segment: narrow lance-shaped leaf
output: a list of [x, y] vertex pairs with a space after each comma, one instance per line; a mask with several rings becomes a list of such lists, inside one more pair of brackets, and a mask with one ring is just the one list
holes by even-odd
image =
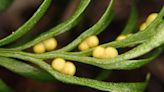
[[[128, 38], [128, 39], [123, 40], [119, 41], [115, 41], [100, 45], [100, 46], [105, 47], [111, 46], [114, 47], [119, 48], [123, 47], [121, 48], [128, 46], [137, 44], [145, 42], [145, 41], [151, 37], [156, 33], [155, 29], [160, 22], [162, 18], [164, 15], [164, 7], [163, 7], [158, 16], [150, 25], [151, 26], [149, 26], [144, 30], [146, 31], [136, 33], [129, 37]], [[55, 51], [53, 52], [45, 53], [37, 55], [35, 55], [35, 57], [45, 59], [52, 58], [55, 56], [52, 54], [56, 54], [58, 55], [59, 53]], [[91, 49], [85, 50], [87, 51], [77, 52], [69, 52], [70, 55], [91, 55], [91, 53], [93, 49], [92, 47]]]
[[[100, 46], [105, 47], [111, 46], [117, 48], [121, 48], [133, 45], [139, 44], [144, 42], [151, 37], [157, 32], [155, 31], [154, 31], [157, 27], [161, 21], [161, 20], [164, 15], [164, 7], [163, 7], [158, 15], [158, 16], [145, 30], [141, 32], [138, 32], [134, 34], [126, 39], [119, 41], [114, 41], [100, 45]], [[70, 54], [79, 55], [91, 55], [91, 53], [93, 49], [92, 47], [91, 49], [90, 49], [83, 51], [70, 53]], [[130, 17], [129, 21], [132, 21], [131, 22], [133, 21], [134, 23], [131, 23], [134, 24], [136, 22], [132, 20], [136, 18], [132, 18]], [[129, 29], [128, 32], [133, 31], [132, 28], [134, 27], [130, 27], [131, 29], [131, 31], [128, 27], [127, 29]], [[128, 24], [125, 26], [129, 26], [129, 23], [128, 21]], [[126, 31], [126, 27], [123, 31]], [[131, 25], [134, 26], [136, 25]], [[121, 33], [122, 34], [125, 32]], [[132, 13], [131, 15], [133, 15]]]
[[[69, 51], [73, 49], [79, 44], [81, 43], [79, 42], [81, 42], [88, 37], [92, 35], [96, 35], [100, 33], [110, 24], [114, 14], [113, 13], [113, 6], [112, 8], [114, 1], [115, 0], [110, 0], [110, 2], [105, 12], [98, 22], [90, 28], [84, 32], [73, 41], [66, 46], [61, 49], [57, 50], [58, 52], [61, 51]], [[50, 53], [55, 53], [56, 51], [52, 52]]]
[[161, 47], [158, 48], [149, 55], [148, 58], [136, 60], [127, 60], [119, 62], [111, 63], [113, 64], [108, 64], [104, 65], [103, 63], [103, 65], [97, 64], [97, 66], [103, 68], [104, 69], [119, 70], [129, 70], [139, 68], [149, 63], [159, 56], [162, 52], [163, 51]]
[[45, 70], [53, 76], [58, 80], [66, 83], [77, 84], [77, 85], [86, 86], [100, 90], [104, 91], [119, 92], [140, 92], [144, 91], [145, 88], [148, 82], [149, 78], [144, 82], [128, 83], [121, 83], [105, 82], [99, 81], [91, 79], [86, 78], [82, 78], [73, 76], [67, 75], [62, 74], [54, 70], [51, 66], [39, 59], [34, 58], [26, 56], [19, 54], [17, 54], [13, 55], [12, 53], [8, 53], [7, 55], [6, 53], [6, 57], [11, 57], [18, 58], [20, 59], [29, 61], [37, 65], [41, 68]]
[[0, 46], [8, 44], [16, 40], [27, 33], [29, 31], [30, 31], [41, 18], [45, 13], [49, 6], [51, 2], [51, 0], [44, 0], [43, 2], [38, 9], [29, 20], [20, 27], [14, 32], [8, 36], [0, 40]]
[[134, 31], [134, 29], [135, 29], [138, 17], [137, 9], [136, 4], [136, 0], [133, 0], [132, 7], [131, 11], [130, 16], [126, 25], [124, 29], [121, 33], [122, 34], [128, 34]]
[[154, 36], [149, 39], [144, 43], [136, 47], [131, 50], [124, 53], [114, 58], [110, 59], [98, 59], [90, 57], [75, 55], [69, 55], [69, 53], [65, 52], [61, 53], [63, 54], [57, 53], [55, 55], [51, 54], [53, 55], [50, 54], [46, 56], [45, 57], [45, 58], [51, 56], [56, 57], [60, 57], [65, 58], [70, 60], [79, 61], [85, 63], [91, 64], [93, 65], [100, 64], [104, 65], [102, 64], [111, 64], [117, 62], [119, 62], [134, 58], [142, 55], [148, 53], [146, 52], [150, 52], [153, 49], [163, 44], [164, 42], [163, 36], [164, 34], [164, 30], [163, 32], [164, 26], [164, 21], [158, 28], [156, 31], [156, 35], [155, 33]]
[[[140, 32], [138, 32], [134, 34], [126, 39], [119, 41], [114, 41], [100, 45], [100, 46], [105, 47], [111, 46], [117, 48], [122, 48], [133, 45], [139, 44], [144, 42], [151, 37], [157, 32], [155, 31], [157, 27], [157, 25], [159, 25], [161, 21], [163, 16], [164, 16], [164, 7], [163, 7], [157, 17], [144, 31]], [[71, 54], [80, 55], [90, 55], [92, 50], [94, 49], [92, 48], [84, 51], [78, 52], [74, 52]]]
[[54, 78], [44, 71], [40, 69], [39, 69], [27, 64], [14, 59], [4, 57], [0, 57], [0, 66], [4, 67], [9, 70], [18, 74], [24, 77], [29, 78], [36, 80], [44, 81], [55, 80]]
[[[107, 62], [107, 60], [104, 61], [104, 59], [98, 59], [90, 57], [75, 55], [71, 55], [68, 53], [67, 52], [57, 53], [55, 55], [53, 54], [49, 54], [45, 56], [42, 56], [42, 58], [46, 58], [47, 59], [51, 58], [60, 57], [64, 58], [68, 60], [78, 61], [79, 62], [88, 64], [92, 65], [97, 66], [104, 69], [109, 69], [122, 70], [126, 70], [135, 69], [140, 67], [150, 62], [158, 56], [163, 51], [161, 47], [160, 47], [153, 52], [152, 53], [150, 56], [147, 57], [149, 58], [137, 60], [124, 60], [106, 64], [102, 64], [103, 62]], [[17, 52], [7, 51], [0, 51], [4, 54], [1, 55], [6, 56], [9, 54], [7, 53], [19, 54], [32, 57], [37, 58], [39, 58], [40, 55], [37, 56], [36, 54], [32, 54], [18, 51]], [[99, 63], [96, 63], [97, 62]]]
[[90, 0], [81, 0], [81, 1], [76, 11], [75, 12], [69, 19], [62, 23], [52, 28], [48, 31], [43, 33], [33, 40], [29, 42], [26, 43], [26, 44], [18, 46], [14, 48], [10, 48], [12, 49], [15, 50], [22, 50], [30, 47], [42, 41], [52, 37], [55, 36], [56, 36], [64, 32], [69, 30], [77, 24], [78, 24], [80, 20], [83, 13], [87, 7], [90, 2]]
[[[66, 55], [62, 54], [56, 54], [56, 56], [53, 55], [53, 57], [61, 57], [66, 59], [80, 62], [92, 65], [97, 66], [104, 69], [108, 69], [121, 70], [128, 70], [135, 69], [141, 67], [146, 64], [150, 62], [159, 56], [162, 51], [161, 48], [159, 48], [153, 52], [149, 57], [145, 59], [135, 60], [125, 60], [112, 63], [107, 64], [103, 64], [97, 63], [99, 64], [94, 63], [95, 60], [96, 61], [103, 62], [105, 61], [102, 61], [99, 59], [92, 58], [88, 57], [84, 57], [72, 55], [64, 54]], [[90, 60], [91, 60], [93, 61], [91, 64]]]

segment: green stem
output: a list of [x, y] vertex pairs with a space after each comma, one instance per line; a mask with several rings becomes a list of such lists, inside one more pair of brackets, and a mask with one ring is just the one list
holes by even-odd
[[133, 0], [132, 7], [131, 11], [130, 16], [126, 25], [124, 29], [121, 33], [122, 34], [128, 34], [132, 32], [132, 30], [133, 32], [136, 26], [138, 15], [137, 11], [136, 2], [137, 1]]
[[[94, 58], [90, 57], [76, 55], [72, 55], [70, 54], [65, 52], [53, 54], [48, 54], [47, 56], [45, 55], [41, 56], [36, 54], [32, 54], [18, 51], [1, 51], [0, 56], [5, 56], [9, 57], [17, 55], [20, 55], [27, 56], [35, 58], [48, 59], [60, 57], [65, 59], [79, 62], [92, 65], [105, 69], [123, 70], [127, 70], [134, 69], [138, 68], [150, 62], [156, 58], [160, 55], [161, 52], [162, 54], [163, 49], [160, 47], [154, 51], [150, 56], [148, 56], [149, 58], [137, 60], [124, 60], [112, 62], [110, 64], [110, 58], [109, 60], [99, 59]], [[104, 63], [104, 62], [109, 62], [105, 64]]]
[[51, 66], [39, 59], [37, 59], [30, 57], [18, 54], [14, 54], [16, 55], [11, 55], [10, 57], [22, 59], [33, 63], [37, 65], [41, 68], [45, 70], [53, 76], [58, 80], [63, 82], [65, 83], [78, 84], [76, 85], [86, 86], [100, 90], [106, 91], [119, 92], [132, 92], [130, 91], [137, 92], [142, 92], [145, 88], [147, 84], [148, 81], [143, 82], [131, 83], [121, 83], [105, 82], [99, 81], [91, 79], [77, 77], [75, 76], [71, 76], [62, 74], [54, 70]]

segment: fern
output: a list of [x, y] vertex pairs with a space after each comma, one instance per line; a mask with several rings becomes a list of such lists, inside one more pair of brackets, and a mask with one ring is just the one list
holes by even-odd
[[[163, 40], [164, 32], [164, 19], [163, 21], [164, 13], [164, 7], [163, 7], [155, 20], [143, 31], [138, 32], [134, 33], [135, 30], [137, 18], [137, 9], [134, 0], [133, 3], [130, 16], [127, 24], [121, 34], [135, 33], [126, 39], [119, 41], [114, 41], [106, 43], [101, 45], [102, 47], [106, 47], [110, 46], [118, 48], [122, 48], [133, 45], [137, 46], [132, 49], [114, 58], [110, 59], [97, 59], [91, 56], [93, 48], [84, 51], [78, 52], [72, 52], [72, 50], [76, 48], [83, 40], [92, 35], [97, 35], [104, 31], [105, 28], [110, 24], [112, 20], [114, 15], [113, 6], [114, 0], [110, 0], [110, 2], [106, 10], [102, 16], [97, 23], [83, 33], [70, 43], [62, 48], [54, 51], [48, 52], [41, 54], [35, 54], [23, 51], [24, 50], [33, 46], [38, 43], [47, 39], [61, 34], [69, 30], [73, 27], [79, 23], [82, 18], [82, 15], [88, 6], [91, 0], [81, 0], [80, 4], [74, 13], [70, 18], [40, 35], [33, 40], [26, 43], [22, 45], [10, 48], [2, 48], [4, 46], [11, 43], [25, 35], [33, 28], [44, 15], [51, 3], [51, 0], [44, 0], [38, 9], [29, 20], [25, 23], [12, 34], [0, 40], [0, 66], [4, 67], [9, 70], [22, 76], [28, 78], [41, 81], [54, 81], [58, 80], [65, 83], [75, 84], [89, 87], [104, 91], [119, 92], [140, 92], [144, 91], [148, 83], [150, 75], [148, 74], [144, 82], [126, 83], [122, 83], [106, 82], [98, 80], [73, 76], [65, 75], [56, 71], [48, 64], [43, 60], [52, 59], [56, 57], [60, 57], [65, 59], [96, 66], [103, 69], [112, 70], [129, 70], [139, 68], [150, 62], [159, 56], [163, 51], [164, 38]], [[143, 59], [133, 59], [143, 55], [149, 52], [151, 53], [145, 58]], [[33, 66], [29, 64], [22, 62], [21, 60], [25, 61], [30, 62], [38, 66], [38, 67]], [[1, 86], [2, 82], [0, 81]]]

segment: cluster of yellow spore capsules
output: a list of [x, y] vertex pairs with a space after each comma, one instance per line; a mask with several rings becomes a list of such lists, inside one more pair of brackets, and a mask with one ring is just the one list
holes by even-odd
[[[90, 48], [94, 48], [92, 55], [93, 57], [98, 58], [102, 58], [100, 59], [107, 58], [112, 58], [118, 55], [118, 52], [116, 48], [112, 47], [102, 48], [104, 47], [98, 46], [99, 44], [99, 40], [97, 36], [93, 35], [94, 36], [91, 36], [87, 38], [80, 44], [79, 45], [78, 47], [80, 51], [82, 51], [86, 50]], [[62, 73], [68, 75], [72, 75], [73, 77], [74, 73], [75, 75], [76, 69], [75, 65], [71, 62], [70, 61], [66, 61], [62, 58], [55, 58], [52, 62], [51, 64], [54, 69]], [[43, 53], [47, 51], [51, 51], [55, 49], [56, 49], [57, 45], [57, 40], [55, 38], [51, 38], [49, 39], [48, 39], [35, 45], [33, 48], [33, 51], [38, 54], [39, 54]]]
[[[84, 41], [79, 44], [78, 49], [81, 51], [88, 50], [86, 49], [93, 48], [92, 56], [96, 58], [103, 59], [108, 59], [113, 58], [117, 56], [118, 56], [118, 52], [116, 48], [112, 47], [107, 47], [105, 48], [101, 46], [99, 46], [99, 40], [97, 36], [95, 35], [91, 35], [93, 36], [90, 36], [84, 40]], [[54, 69], [64, 74], [68, 75], [72, 75], [72, 76], [74, 75], [76, 71], [76, 67], [75, 66], [72, 62], [68, 61], [66, 61], [62, 58], [55, 58], [52, 62], [51, 64]], [[55, 49], [56, 49], [57, 45], [57, 40], [55, 38], [52, 38], [48, 39], [42, 42], [37, 44], [33, 47], [33, 51], [38, 54], [39, 54], [43, 53], [47, 51], [51, 51]], [[149, 15], [145, 23], [143, 23], [140, 27], [140, 31], [144, 30], [157, 16], [159, 14], [155, 13], [153, 13]], [[132, 35], [133, 34], [129, 34], [123, 35], [123, 34], [119, 36], [116, 39], [116, 41], [120, 41], [125, 39]]]
[[123, 34], [119, 35], [116, 39], [116, 41], [120, 41], [125, 39], [131, 36], [133, 34], [131, 33], [129, 34], [125, 34], [127, 35]]
[[43, 53], [47, 51], [51, 51], [55, 49], [56, 49], [57, 45], [57, 40], [55, 38], [51, 38], [49, 39], [48, 39], [42, 42], [37, 44], [33, 47], [33, 51], [36, 53], [41, 54], [39, 53]]
[[68, 61], [66, 61], [62, 58], [57, 58], [53, 60], [52, 63], [52, 67], [56, 70], [64, 74], [70, 75], [74, 75], [76, 71], [76, 67], [75, 66], [72, 62]]
[[144, 23], [142, 23], [139, 30], [141, 31], [145, 30], [146, 27], [151, 23], [153, 22], [151, 21], [155, 21], [154, 20], [158, 15], [158, 13], [153, 13], [149, 15]]
[[79, 50], [83, 51], [96, 46], [99, 45], [99, 40], [97, 36], [91, 36], [86, 39], [78, 46]]
[[105, 48], [97, 45], [99, 45], [99, 40], [97, 36], [94, 35], [89, 37], [81, 43], [78, 48], [79, 48], [79, 50], [83, 51], [89, 49], [90, 48], [94, 48], [92, 54], [93, 57], [98, 58], [104, 59], [107, 58], [112, 58], [117, 56], [118, 54], [118, 53], [117, 49], [113, 47], [109, 47]]
[[[64, 74], [70, 75], [74, 75], [76, 71], [76, 67], [75, 66], [72, 62], [66, 61], [62, 58], [55, 58], [52, 62], [52, 64], [51, 64], [54, 69]], [[57, 47], [57, 40], [55, 38], [51, 38], [49, 39], [48, 39], [35, 45], [33, 48], [33, 51], [38, 54], [45, 53], [43, 52], [55, 50]]]

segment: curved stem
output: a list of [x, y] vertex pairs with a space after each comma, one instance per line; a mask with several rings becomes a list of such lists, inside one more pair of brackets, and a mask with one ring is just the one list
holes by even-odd
[[121, 33], [122, 34], [128, 34], [132, 32], [132, 30], [133, 32], [136, 26], [138, 15], [137, 9], [136, 2], [137, 1], [133, 0], [132, 7], [131, 11], [130, 16], [126, 25], [124, 29]]

